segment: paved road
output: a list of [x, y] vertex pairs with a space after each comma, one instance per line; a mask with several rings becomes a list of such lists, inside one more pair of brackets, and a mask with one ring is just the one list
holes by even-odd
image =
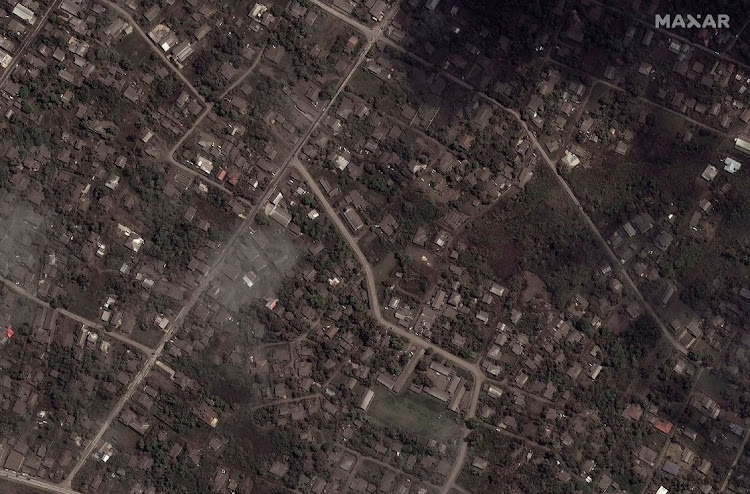
[[[300, 161], [296, 159], [295, 166], [302, 176], [310, 189], [316, 197], [329, 217], [352, 250], [363, 269], [366, 279], [368, 296], [372, 317], [382, 326], [392, 333], [397, 335], [415, 345], [422, 348], [429, 348], [437, 355], [459, 368], [469, 372], [473, 378], [470, 407], [466, 415], [467, 419], [475, 417], [482, 385], [485, 379], [482, 369], [475, 363], [467, 361], [451, 353], [439, 346], [387, 320], [382, 316], [374, 274], [368, 260], [359, 247], [357, 242], [322, 192], [315, 179]], [[451, 471], [442, 489], [442, 493], [447, 493], [454, 484], [463, 466], [468, 446], [466, 440], [469, 431], [463, 427], [457, 456]]]
[[[638, 97], [633, 97], [633, 99], [665, 111], [691, 123], [697, 126], [728, 138], [733, 137], [724, 131], [694, 119], [662, 104], [642, 96]], [[582, 76], [593, 81], [592, 90], [594, 85], [601, 85], [620, 92], [627, 92], [627, 90], [608, 80], [602, 79], [572, 67], [562, 62], [552, 59], [546, 61], [551, 64], [556, 65], [563, 68], [569, 72]]]
[[[200, 124], [213, 109], [213, 103], [208, 103], [203, 110], [198, 116], [190, 128], [185, 131], [181, 137], [168, 152], [167, 159], [173, 161], [174, 155], [184, 142]], [[221, 100], [224, 98], [253, 72], [261, 60], [266, 48], [264, 46], [258, 54], [248, 69], [231, 84], [219, 95], [218, 99]]]
[[[181, 137], [168, 151], [164, 159], [188, 174], [210, 184], [214, 187], [233, 197], [247, 206], [251, 206], [250, 201], [242, 197], [235, 195], [235, 192], [227, 188], [222, 184], [213, 178], [198, 169], [189, 167], [181, 163], [174, 158], [174, 155], [184, 142], [201, 123], [205, 118], [213, 109], [213, 103], [209, 103], [203, 109], [189, 129], [186, 130]], [[234, 89], [253, 72], [262, 58], [265, 48], [264, 46], [258, 54], [249, 68], [220, 94], [219, 99], [222, 99]]]
[[[638, 300], [642, 304], [649, 315], [656, 323], [671, 345], [682, 354], [687, 354], [688, 350], [678, 341], [666, 327], [651, 306], [645, 299], [638, 288], [596, 226], [590, 218], [568, 184], [558, 172], [555, 164], [538, 141], [534, 133], [530, 131], [526, 123], [517, 111], [506, 107], [496, 100], [482, 92], [478, 91], [472, 86], [464, 81], [446, 72], [442, 72], [446, 78], [470, 91], [511, 115], [522, 127], [532, 142], [537, 151], [551, 171], [559, 184], [573, 203], [584, 224], [588, 227], [607, 255], [613, 263], [613, 269], [616, 269]], [[696, 124], [717, 133], [721, 132], [667, 108], [662, 108]], [[621, 91], [622, 89], [605, 81], [596, 80]], [[662, 107], [646, 99], [642, 99], [647, 103]]]
[[[680, 353], [687, 354], [687, 350], [680, 342], [676, 340], [644, 297], [611, 248], [588, 215], [567, 183], [557, 172], [555, 164], [547, 154], [518, 112], [506, 107], [459, 78], [444, 71], [446, 78], [477, 94], [514, 117], [522, 127], [568, 197], [573, 203], [581, 218], [597, 240], [627, 285], [657, 325], [668, 342]], [[474, 364], [463, 361], [457, 357], [386, 321], [382, 318], [377, 297], [377, 291], [369, 264], [346, 227], [320, 191], [313, 178], [300, 162], [298, 167], [312, 189], [352, 249], [365, 270], [368, 284], [368, 292], [373, 315], [378, 322], [408, 340], [433, 349], [437, 354], [474, 374], [475, 384], [472, 393], [472, 408], [468, 417], [474, 417], [478, 400], [478, 393], [485, 378], [480, 369]], [[466, 445], [465, 440], [460, 449], [451, 474], [442, 491], [445, 494], [453, 487], [465, 459]], [[369, 29], [341, 12], [321, 4], [319, 0], [311, 0], [317, 5], [356, 28], [368, 37]], [[726, 136], [725, 133], [645, 98], [641, 97], [641, 101], [658, 107], [698, 126]], [[429, 67], [431, 63], [412, 53], [390, 40], [384, 39], [385, 44]], [[607, 81], [594, 78], [597, 83], [622, 91], [623, 89]], [[477, 367], [473, 372], [471, 366]]]
[[[68, 310], [60, 308], [54, 310], [63, 315], [91, 328], [98, 330], [110, 337], [120, 341], [147, 354], [151, 353], [153, 349], [141, 343], [135, 341], [122, 334], [105, 330], [103, 326], [98, 322], [90, 320]], [[41, 306], [48, 309], [52, 309], [49, 303], [32, 294], [8, 279], [0, 277], [0, 281], [11, 290]]]
[[626, 17], [630, 18], [649, 29], [659, 32], [672, 39], [679, 40], [690, 45], [694, 48], [727, 62], [732, 63], [750, 72], [750, 66], [738, 61], [730, 56], [718, 52], [698, 43], [696, 43], [684, 37], [679, 35], [674, 31], [661, 28], [656, 28], [653, 20], [647, 21], [623, 9], [601, 1], [602, 0], [593, 0], [593, 2], [603, 8], [616, 11]]
[[718, 492], [724, 492], [727, 487], [732, 474], [733, 474], [737, 465], [750, 438], [750, 427], [746, 421], [745, 425], [746, 431], [745, 435], [741, 444], [737, 452], [729, 471], [726, 476]]
[[356, 457], [358, 463], [364, 463], [368, 462], [377, 465], [398, 475], [403, 475], [415, 483], [426, 485], [435, 488], [440, 488], [440, 486], [432, 483], [428, 480], [421, 479], [414, 474], [406, 472], [399, 468], [395, 467], [389, 463], [380, 459], [365, 455], [351, 448], [343, 447], [344, 451]]
[[[380, 34], [378, 34], [380, 30], [371, 28], [347, 15], [342, 11], [327, 4], [319, 0], [309, 0], [322, 10], [336, 17], [345, 23], [350, 25], [365, 35], [367, 39], [371, 39]], [[387, 20], [381, 21], [380, 26], [381, 30], [394, 16], [388, 16]]]
[[635, 283], [620, 262], [619, 258], [612, 249], [601, 234], [565, 180], [557, 171], [555, 164], [549, 157], [538, 141], [535, 135], [529, 129], [526, 123], [515, 110], [510, 109], [484, 94], [483, 97], [501, 108], [514, 117], [524, 130], [563, 190], [574, 205], [576, 210], [586, 226], [587, 226], [609, 258], [613, 265], [613, 269], [617, 270], [620, 276], [625, 282], [649, 315], [658, 326], [669, 343], [678, 351], [683, 354], [687, 354], [688, 350], [676, 339], [664, 324], [648, 302], [643, 296]]
[[466, 360], [453, 354], [439, 346], [387, 320], [382, 316], [375, 279], [372, 268], [358, 244], [336, 211], [327, 199], [314, 178], [301, 161], [296, 160], [295, 167], [306, 182], [312, 192], [353, 252], [364, 272], [367, 285], [368, 298], [372, 316], [376, 322], [388, 330], [418, 347], [429, 349], [434, 353], [452, 364], [456, 367], [472, 374], [474, 381], [472, 389], [472, 405], [467, 414], [467, 418], [472, 418], [476, 410], [476, 401], [473, 397], [478, 395], [481, 389], [481, 384], [485, 378], [482, 369], [475, 363]]
[[36, 38], [52, 12], [58, 8], [62, 0], [56, 0], [45, 12], [41, 18], [37, 18], [36, 24], [33, 30], [24, 40], [14, 56], [13, 57], [11, 62], [0, 76], [0, 88], [2, 88], [21, 59], [27, 49]]
[[[673, 427], [664, 443], [654, 464], [654, 468], [651, 469], [646, 479], [640, 492], [640, 494], [646, 494], [647, 491], [653, 491], [650, 487], [651, 482], [658, 471], [660, 471], [659, 465], [662, 463], [674, 436], [680, 428], [678, 427]], [[698, 385], [705, 368], [700, 368], [697, 372], [695, 376], [689, 392], [680, 410], [675, 416], [676, 419], [679, 419], [687, 408]]]
[[205, 106], [207, 103], [203, 97], [192, 84], [172, 63], [163, 51], [156, 45], [151, 40], [146, 33], [130, 15], [127, 11], [118, 5], [108, 0], [96, 0], [114, 10], [130, 24], [133, 28], [144, 40], [154, 53], [156, 53], [170, 69], [187, 87], [200, 102]]
[[4, 469], [0, 469], [0, 479], [19, 484], [32, 488], [48, 492], [60, 494], [82, 494], [79, 492], [60, 485], [38, 479], [10, 470]]
[[[133, 379], [124, 393], [110, 411], [105, 420], [66, 478], [65, 484], [69, 486], [73, 479], [92, 453], [113, 421], [118, 417], [121, 411], [153, 367], [163, 351], [167, 343], [179, 329], [185, 317], [198, 301], [201, 295], [208, 287], [219, 267], [224, 261], [247, 228], [258, 209], [257, 206], [253, 213], [249, 215], [235, 231], [213, 262], [208, 275], [203, 278], [199, 284], [193, 291], [190, 298], [166, 328], [164, 335], [145, 363], [143, 367]], [[272, 186], [266, 194], [265, 201], [274, 187]], [[273, 183], [278, 183], [279, 175]]]
[[[73, 479], [80, 470], [99, 443], [111, 424], [118, 416], [123, 408], [153, 367], [163, 351], [166, 344], [179, 329], [182, 322], [207, 287], [220, 266], [250, 224], [262, 205], [266, 203], [275, 191], [279, 182], [284, 175], [285, 169], [292, 163], [313, 132], [322, 121], [330, 108], [367, 55], [370, 48], [382, 32], [383, 25], [363, 48], [362, 52], [353, 65], [350, 71], [340, 84], [331, 100], [323, 109], [312, 125], [299, 142], [275, 176], [262, 198], [231, 237], [212, 264], [209, 273], [196, 288], [188, 301], [168, 326], [159, 344], [149, 357], [141, 370], [134, 378], [124, 393], [107, 416], [105, 420], [66, 478], [64, 485], [69, 487]], [[388, 22], [396, 14], [397, 5], [388, 13]], [[123, 10], [106, 0], [100, 0], [124, 14]]]

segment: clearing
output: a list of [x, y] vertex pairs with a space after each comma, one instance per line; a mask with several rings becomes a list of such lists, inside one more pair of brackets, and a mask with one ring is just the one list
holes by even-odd
[[380, 388], [375, 390], [375, 396], [367, 413], [376, 421], [385, 425], [393, 426], [421, 437], [445, 441], [449, 440], [458, 436], [460, 432], [460, 425], [454, 421], [455, 416], [446, 408], [445, 404], [425, 394], [416, 394], [409, 391], [401, 395], [396, 395], [384, 389]]

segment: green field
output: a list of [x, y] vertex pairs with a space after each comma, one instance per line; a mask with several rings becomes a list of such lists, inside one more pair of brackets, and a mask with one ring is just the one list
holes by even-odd
[[395, 395], [389, 391], [379, 387], [375, 392], [375, 396], [368, 412], [371, 418], [384, 425], [399, 428], [406, 432], [422, 437], [445, 441], [457, 437], [460, 433], [460, 425], [457, 421], [457, 416], [448, 410], [445, 404], [425, 394], [417, 394], [407, 391], [401, 395]]

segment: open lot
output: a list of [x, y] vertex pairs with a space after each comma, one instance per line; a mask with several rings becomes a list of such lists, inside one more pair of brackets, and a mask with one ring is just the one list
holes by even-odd
[[418, 395], [409, 391], [404, 391], [400, 396], [378, 387], [375, 391], [375, 397], [368, 412], [373, 419], [386, 425], [397, 427], [408, 433], [427, 438], [445, 441], [457, 437], [460, 431], [460, 425], [453, 420], [454, 416], [447, 411], [444, 404], [425, 394]]

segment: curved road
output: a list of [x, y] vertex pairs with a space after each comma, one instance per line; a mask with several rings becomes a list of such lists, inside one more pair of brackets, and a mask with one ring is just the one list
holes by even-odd
[[[110, 411], [100, 428], [67, 476], [63, 486], [69, 488], [74, 477], [83, 466], [93, 452], [112, 423], [135, 392], [153, 367], [163, 351], [166, 344], [179, 329], [183, 320], [198, 300], [203, 292], [208, 286], [217, 269], [228, 255], [261, 207], [276, 190], [277, 185], [284, 175], [285, 168], [297, 160], [296, 156], [325, 116], [350, 79], [364, 60], [372, 45], [382, 33], [385, 24], [378, 29], [374, 35], [363, 48], [346, 77], [341, 82], [331, 100], [323, 109], [306, 133], [301, 138], [272, 181], [261, 199], [234, 233], [214, 261], [208, 274], [193, 292], [190, 298], [168, 326], [159, 344], [147, 360], [143, 367], [134, 378], [125, 392]], [[100, 0], [121, 13], [124, 11], [107, 0]], [[388, 14], [389, 21], [398, 10], [398, 2]]]
[[200, 102], [205, 106], [207, 103], [190, 81], [175, 67], [163, 51], [153, 43], [146, 33], [130, 15], [127, 11], [118, 5], [108, 0], [97, 0], [101, 3], [114, 10], [130, 24], [133, 28], [144, 40], [153, 52], [157, 54], [170, 69], [187, 87]]
[[[463, 359], [451, 353], [439, 346], [387, 320], [382, 316], [374, 274], [368, 260], [359, 247], [357, 242], [332, 206], [327, 200], [314, 178], [306, 168], [299, 160], [295, 159], [294, 165], [339, 231], [353, 252], [364, 272], [367, 284], [368, 297], [372, 316], [378, 323], [389, 331], [405, 339], [416, 346], [430, 349], [437, 355], [459, 368], [471, 373], [474, 381], [472, 386], [470, 406], [466, 414], [466, 418], [470, 419], [475, 417], [482, 385], [486, 378], [481, 368], [477, 364]], [[468, 429], [462, 428], [462, 438], [453, 467], [442, 489], [442, 493], [447, 493], [453, 486], [463, 466], [468, 447], [466, 437], [469, 433]]]
[[30, 293], [10, 280], [0, 277], [0, 281], [10, 289], [20, 295], [45, 308], [54, 310], [61, 314], [82, 324], [100, 331], [110, 337], [116, 339], [149, 355], [154, 349], [131, 339], [122, 334], [108, 331], [99, 323], [85, 318], [77, 314], [65, 309], [59, 308], [52, 309], [49, 303]]

